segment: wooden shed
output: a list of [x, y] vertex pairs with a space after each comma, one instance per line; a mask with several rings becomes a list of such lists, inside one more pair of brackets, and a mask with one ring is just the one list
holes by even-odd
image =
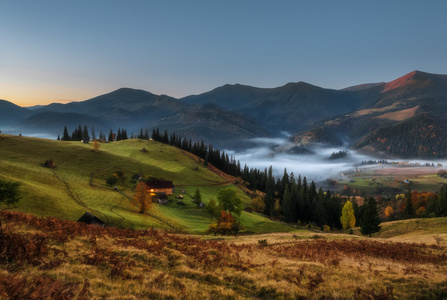
[[104, 227], [105, 223], [98, 218], [92, 214], [88, 212], [83, 213], [85, 214], [76, 222], [81, 222], [92, 225], [98, 225]]

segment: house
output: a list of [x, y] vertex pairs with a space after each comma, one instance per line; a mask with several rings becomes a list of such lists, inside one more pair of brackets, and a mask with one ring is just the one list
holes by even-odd
[[81, 216], [81, 218], [77, 220], [77, 222], [81, 222], [92, 225], [98, 225], [104, 227], [105, 223], [98, 218], [92, 214], [88, 213], [90, 212], [85, 212], [83, 216]]
[[172, 195], [174, 191], [174, 186], [172, 181], [158, 181], [152, 180], [154, 181], [149, 181], [146, 183], [151, 194], [152, 193], [153, 193], [157, 195]]

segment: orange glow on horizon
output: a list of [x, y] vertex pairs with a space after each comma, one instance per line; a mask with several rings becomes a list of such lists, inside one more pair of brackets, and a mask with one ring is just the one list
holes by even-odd
[[[14, 89], [10, 89], [6, 88], [1, 90], [0, 95], [0, 99], [7, 101], [19, 106], [24, 107], [32, 106], [37, 105], [47, 105], [53, 103], [61, 103], [63, 104], [75, 101], [83, 101], [92, 98], [101, 94], [101, 92], [96, 93], [89, 91], [77, 91], [74, 93], [71, 91], [63, 92], [65, 91], [37, 91]], [[67, 99], [67, 97], [72, 95], [77, 95], [71, 99]]]

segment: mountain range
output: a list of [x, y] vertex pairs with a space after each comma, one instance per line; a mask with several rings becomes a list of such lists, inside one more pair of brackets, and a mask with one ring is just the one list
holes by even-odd
[[421, 157], [434, 158], [447, 157], [446, 131], [447, 127], [447, 76], [415, 71], [390, 82], [369, 83], [346, 88], [341, 90], [327, 89], [302, 82], [290, 83], [274, 88], [259, 88], [237, 84], [222, 86], [208, 92], [179, 99], [165, 95], [155, 95], [147, 91], [124, 88], [84, 101], [24, 108], [0, 99], [0, 128], [5, 132], [36, 132], [54, 135], [62, 134], [64, 126], [73, 131], [78, 125], [94, 127], [96, 132], [102, 131], [106, 133], [111, 129], [126, 128], [128, 133], [138, 133], [141, 128], [167, 130], [195, 140], [202, 140], [221, 148], [235, 148], [247, 146], [250, 139], [258, 137], [274, 137], [285, 131], [292, 133], [291, 142], [303, 145], [311, 143], [324, 143], [332, 145], [348, 145], [355, 149], [401, 157]]

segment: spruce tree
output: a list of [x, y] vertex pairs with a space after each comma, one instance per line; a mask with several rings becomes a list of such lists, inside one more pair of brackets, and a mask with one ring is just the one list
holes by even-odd
[[80, 123], [77, 130], [76, 139], [77, 141], [81, 141], [82, 139], [83, 132]]
[[286, 222], [291, 223], [295, 221], [295, 209], [292, 196], [291, 187], [290, 189], [288, 185], [286, 185], [282, 201], [282, 205], [284, 220]]
[[70, 137], [68, 133], [67, 127], [65, 125], [64, 130], [62, 140], [67, 141], [71, 140], [70, 139]]
[[415, 211], [414, 207], [412, 203], [412, 197], [411, 190], [409, 189], [405, 196], [405, 203], [404, 214], [405, 218], [413, 218], [415, 215]]
[[438, 199], [437, 199], [435, 207], [435, 215], [439, 217], [446, 217], [447, 215], [447, 185], [445, 184], [444, 184], [441, 189], [439, 193]]
[[202, 201], [201, 193], [199, 189], [197, 187], [194, 195], [192, 198], [193, 198], [193, 202], [197, 205], [198, 208], [199, 206]]
[[381, 227], [379, 225], [381, 222], [379, 218], [377, 206], [376, 201], [372, 196], [362, 205], [362, 217], [360, 221], [360, 230], [363, 235], [368, 235], [370, 236], [374, 233], [380, 231]]
[[91, 139], [93, 140], [97, 139], [96, 138], [94, 127], [92, 127], [91, 132]]
[[86, 125], [84, 125], [84, 128], [82, 132], [82, 140], [86, 143], [88, 143], [90, 139], [89, 132], [88, 134], [88, 129]]
[[114, 141], [114, 138], [112, 129], [110, 129], [109, 135], [108, 138], [109, 143], [110, 142]]

